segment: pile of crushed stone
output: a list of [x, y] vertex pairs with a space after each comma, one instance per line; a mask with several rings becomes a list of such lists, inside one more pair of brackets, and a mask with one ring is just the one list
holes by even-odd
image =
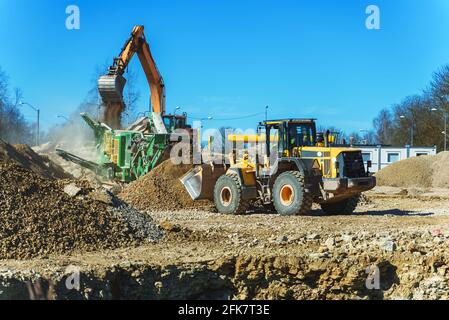
[[17, 164], [41, 176], [48, 178], [60, 179], [71, 178], [69, 174], [65, 172], [63, 168], [51, 161], [48, 157], [39, 155], [26, 145], [11, 145], [0, 139], [0, 163], [7, 163]]
[[208, 201], [193, 201], [182, 184], [179, 179], [192, 168], [192, 165], [186, 165], [182, 164], [178, 165], [173, 164], [171, 160], [166, 160], [145, 176], [129, 184], [119, 195], [119, 197], [139, 210], [175, 210], [189, 208], [201, 208], [208, 207], [212, 204]]
[[394, 163], [376, 173], [377, 183], [378, 185], [398, 187], [409, 187], [432, 188], [449, 188], [449, 152], [441, 152], [436, 155], [430, 156], [423, 156], [411, 158]]
[[64, 191], [64, 181], [56, 181], [42, 177], [18, 165], [0, 163], [0, 259], [27, 259], [37, 257], [44, 257], [50, 254], [69, 254], [75, 252], [83, 252], [137, 245], [147, 241], [157, 241], [163, 236], [162, 232], [149, 216], [131, 208], [110, 194], [104, 194], [109, 198], [109, 202], [96, 199], [88, 195], [92, 191], [82, 184], [78, 189], [74, 187], [76, 193], [70, 195]]

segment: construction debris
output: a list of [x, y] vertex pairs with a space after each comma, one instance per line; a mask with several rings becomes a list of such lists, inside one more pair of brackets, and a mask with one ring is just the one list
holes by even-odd
[[67, 194], [71, 197], [74, 197], [78, 195], [81, 190], [81, 188], [77, 187], [76, 184], [72, 183], [67, 185], [63, 189], [66, 194]]
[[90, 191], [82, 186], [75, 186], [77, 190], [77, 196], [69, 195], [64, 192], [63, 181], [56, 181], [44, 178], [18, 165], [0, 163], [0, 259], [26, 259], [36, 257], [44, 257], [50, 254], [65, 254], [138, 245], [148, 240], [155, 241], [162, 237], [162, 233], [152, 221], [150, 217], [127, 206], [119, 200], [115, 200], [114, 206], [109, 206], [102, 202], [94, 200], [84, 193]]

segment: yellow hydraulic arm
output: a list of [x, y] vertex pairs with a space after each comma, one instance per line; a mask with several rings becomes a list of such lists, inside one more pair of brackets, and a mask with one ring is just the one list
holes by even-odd
[[137, 53], [148, 82], [150, 88], [150, 92], [152, 111], [164, 115], [165, 113], [165, 91], [163, 79], [159, 72], [151, 53], [149, 46], [144, 34], [144, 26], [135, 26], [128, 41], [125, 44], [119, 56], [114, 59], [114, 64], [109, 69], [109, 74], [101, 77], [98, 82], [99, 91], [105, 105], [111, 105], [119, 103], [123, 104], [123, 89], [126, 81], [123, 77], [125, 70], [135, 53]]

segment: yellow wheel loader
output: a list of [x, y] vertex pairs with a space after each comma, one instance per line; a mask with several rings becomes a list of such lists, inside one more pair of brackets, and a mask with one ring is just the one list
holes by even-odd
[[[274, 208], [280, 215], [301, 215], [310, 212], [314, 202], [320, 204], [323, 211], [329, 214], [349, 214], [355, 211], [361, 192], [374, 188], [376, 181], [365, 168], [360, 150], [344, 145], [338, 145], [329, 133], [317, 133], [315, 119], [285, 119], [260, 122], [257, 135], [229, 135], [228, 139], [233, 143], [256, 144], [256, 155], [253, 160], [247, 151], [240, 159], [234, 159], [236, 152], [234, 152], [229, 164], [205, 164], [196, 167], [182, 177], [181, 181], [193, 200], [207, 199], [213, 200], [218, 211], [227, 214], [244, 214], [251, 204], [257, 201]], [[261, 144], [265, 152], [259, 151]]]

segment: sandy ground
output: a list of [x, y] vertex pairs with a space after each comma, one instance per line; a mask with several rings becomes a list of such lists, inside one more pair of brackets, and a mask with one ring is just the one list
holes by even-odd
[[[363, 298], [370, 295], [357, 289], [360, 281], [350, 280], [354, 272], [360, 277], [370, 263], [388, 263], [388, 276], [398, 280], [389, 284], [376, 298], [447, 298], [449, 291], [449, 271], [446, 266], [448, 257], [445, 248], [449, 247], [449, 190], [444, 189], [408, 190], [386, 187], [379, 187], [367, 194], [367, 199], [352, 215], [325, 216], [317, 206], [309, 215], [284, 217], [273, 213], [254, 213], [241, 216], [222, 215], [208, 211], [183, 210], [170, 212], [148, 212], [151, 217], [165, 229], [166, 235], [163, 241], [137, 247], [90, 253], [54, 256], [27, 261], [4, 260], [0, 262], [0, 270], [13, 270], [17, 272], [33, 271], [50, 278], [66, 266], [75, 265], [84, 270], [109, 270], [112, 266], [123, 265], [127, 267], [135, 265], [155, 267], [213, 265], [219, 263], [221, 269], [224, 262], [230, 259], [235, 263], [232, 279], [235, 289], [229, 298], [326, 298]], [[271, 260], [269, 268], [260, 261], [257, 267], [245, 265], [244, 272], [263, 272], [267, 285], [255, 285], [258, 289], [248, 289], [247, 276], [241, 283], [236, 280], [239, 260], [254, 257], [261, 260], [282, 257], [280, 261], [295, 259], [307, 262], [307, 266], [300, 267], [301, 263], [293, 262], [298, 270], [312, 268], [321, 270], [315, 284], [304, 288], [304, 279], [296, 274], [293, 278], [290, 274], [280, 283], [295, 283], [285, 287], [270, 289], [274, 280], [266, 276], [267, 269], [272, 268], [277, 270], [278, 266]], [[425, 288], [421, 288], [426, 279], [433, 282], [435, 277], [440, 277]], [[346, 289], [339, 288], [346, 282], [350, 283]], [[441, 261], [435, 266], [435, 260]], [[394, 278], [390, 273], [394, 269]], [[180, 298], [191, 296], [174, 296]]]
[[[123, 251], [127, 257], [132, 257], [135, 252], [138, 260], [149, 259], [163, 263], [179, 261], [191, 261], [202, 260], [206, 257], [215, 258], [227, 253], [264, 253], [265, 248], [270, 247], [269, 251], [278, 250], [291, 252], [299, 249], [296, 245], [291, 247], [287, 244], [294, 244], [302, 239], [307, 239], [316, 235], [321, 239], [331, 236], [351, 234], [356, 235], [373, 235], [380, 236], [395, 233], [409, 233], [426, 234], [441, 229], [444, 234], [449, 236], [449, 190], [443, 189], [428, 190], [417, 196], [400, 194], [404, 189], [389, 187], [379, 187], [367, 193], [368, 203], [362, 203], [352, 215], [327, 216], [316, 205], [310, 214], [303, 216], [281, 216], [271, 212], [251, 212], [245, 215], [222, 215], [209, 210], [147, 211], [149, 215], [167, 231], [167, 236], [161, 243], [145, 245], [137, 248], [120, 249], [106, 252], [106, 264], [112, 257], [120, 258]], [[91, 255], [96, 260], [102, 252], [70, 256], [88, 261]], [[269, 246], [272, 244], [284, 244], [281, 246]], [[148, 255], [140, 256], [149, 249]], [[14, 263], [14, 261], [3, 261], [3, 263]], [[61, 255], [50, 257], [60, 259]], [[167, 249], [173, 250], [169, 255]]]

